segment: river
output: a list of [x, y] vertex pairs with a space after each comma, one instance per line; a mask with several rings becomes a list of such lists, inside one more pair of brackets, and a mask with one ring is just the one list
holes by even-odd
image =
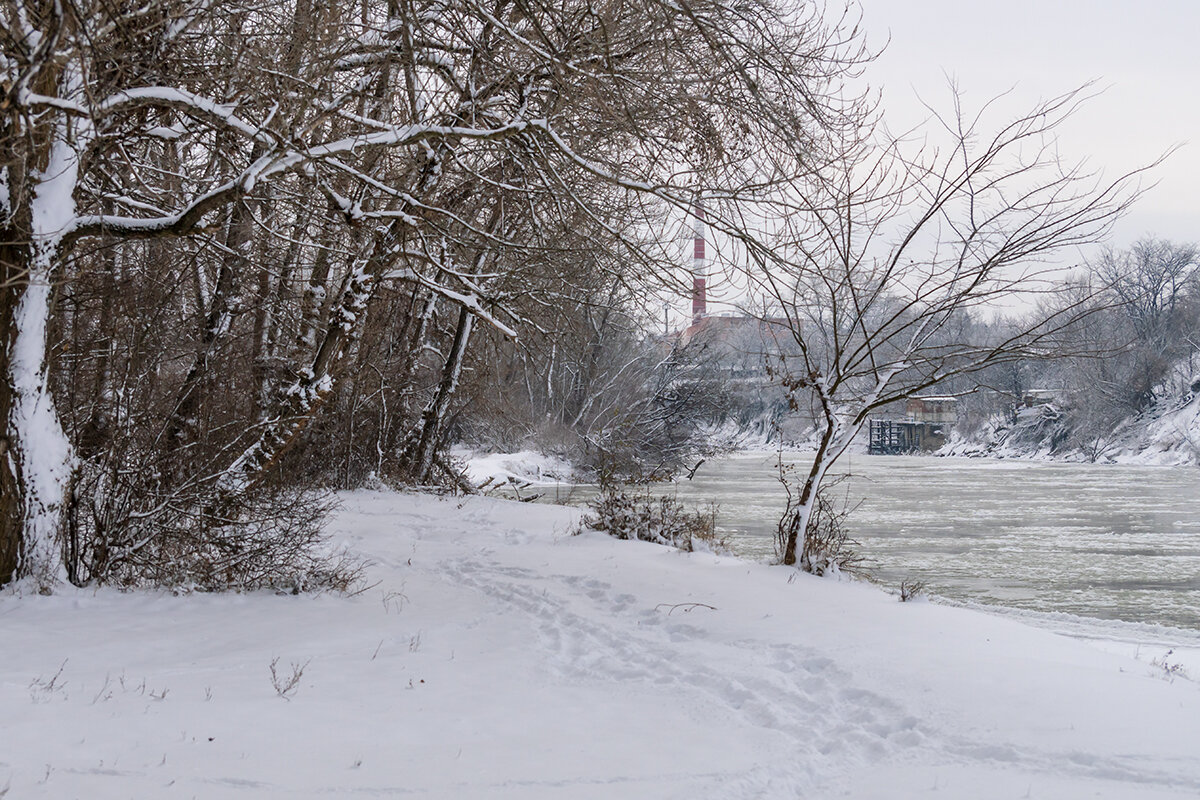
[[[840, 462], [837, 469], [852, 476], [836, 490], [854, 506], [847, 523], [876, 581], [897, 587], [902, 580], [922, 580], [930, 593], [963, 603], [1174, 627], [1200, 634], [1200, 468], [1069, 464], [980, 459], [853, 455]], [[785, 497], [777, 480], [776, 455], [759, 453], [730, 456], [704, 462], [692, 480], [680, 480], [675, 491], [689, 505], [718, 504], [718, 526], [739, 554], [764, 558], [774, 553], [774, 531]], [[802, 461], [804, 454], [785, 454], [785, 461]]]

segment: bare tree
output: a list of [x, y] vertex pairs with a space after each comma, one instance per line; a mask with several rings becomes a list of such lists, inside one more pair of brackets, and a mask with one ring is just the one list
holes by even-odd
[[[1165, 378], [1174, 364], [1200, 348], [1193, 331], [1200, 315], [1200, 261], [1195, 244], [1179, 244], [1155, 238], [1143, 238], [1126, 250], [1104, 249], [1092, 269], [1114, 308], [1109, 339], [1120, 350], [1120, 395], [1127, 412], [1140, 411], [1153, 401], [1156, 386]], [[1193, 377], [1189, 374], [1183, 377], [1188, 383]]]
[[1131, 319], [1140, 338], [1158, 346], [1173, 332], [1171, 328], [1179, 322], [1174, 317], [1186, 303], [1196, 298], [1200, 267], [1196, 244], [1181, 244], [1149, 237], [1140, 240], [1127, 249], [1118, 251], [1106, 246], [1092, 269], [1095, 273], [1120, 302], [1123, 310]]
[[753, 283], [778, 310], [799, 350], [777, 367], [785, 387], [817, 409], [817, 450], [806, 470], [798, 471], [797, 520], [781, 543], [782, 562], [810, 567], [805, 546], [824, 478], [875, 410], [953, 378], [1040, 353], [1070, 321], [1089, 311], [1086, 303], [1057, 306], [996, 338], [978, 340], [954, 330], [968, 312], [995, 306], [1025, 291], [1047, 291], [1050, 274], [1046, 265], [1059, 252], [1100, 240], [1137, 195], [1136, 173], [1110, 180], [1060, 160], [1053, 134], [1084, 97], [1078, 90], [1042, 103], [992, 132], [984, 130], [981, 115], [968, 116], [956, 101], [954, 114], [934, 120], [948, 146], [928, 145], [911, 154], [908, 142], [866, 135], [848, 142], [839, 157], [805, 177], [771, 255], [751, 249]]

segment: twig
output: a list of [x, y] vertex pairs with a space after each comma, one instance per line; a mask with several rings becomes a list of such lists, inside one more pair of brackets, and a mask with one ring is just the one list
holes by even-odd
[[715, 611], [717, 608], [708, 604], [696, 602], [688, 602], [675, 604], [661, 603], [655, 606], [656, 611], [664, 607], [669, 608], [668, 617], [676, 610], [682, 609], [686, 614], [696, 608], [704, 608]]

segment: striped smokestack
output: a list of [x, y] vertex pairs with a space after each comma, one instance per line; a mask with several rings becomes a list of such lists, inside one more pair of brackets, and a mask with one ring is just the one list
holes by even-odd
[[706, 294], [707, 272], [704, 235], [705, 213], [702, 202], [698, 197], [693, 208], [694, 226], [693, 251], [693, 279], [692, 320], [694, 325], [707, 315], [706, 303], [707, 299]]

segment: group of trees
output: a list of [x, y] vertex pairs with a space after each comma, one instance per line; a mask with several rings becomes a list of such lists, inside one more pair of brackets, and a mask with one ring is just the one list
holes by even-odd
[[1101, 307], [1091, 335], [1098, 341], [1109, 343], [1116, 352], [1099, 359], [1074, 360], [1046, 378], [1059, 381], [1076, 399], [1074, 405], [1107, 418], [1119, 418], [1140, 412], [1164, 396], [1176, 398], [1189, 388], [1196, 374], [1193, 358], [1200, 346], [1196, 331], [1200, 325], [1200, 261], [1195, 244], [1179, 244], [1148, 237], [1123, 250], [1103, 249], [1092, 267], [1093, 285], [1099, 289], [1095, 302]]
[[[371, 471], [417, 485], [454, 472], [439, 453], [471, 396], [511, 408], [524, 390], [527, 425], [558, 424], [590, 435], [624, 417], [669, 437], [672, 386], [646, 386], [645, 352], [623, 354], [610, 343], [637, 340], [637, 316], [648, 294], [683, 288], [655, 234], [699, 192], [742, 210], [772, 202], [776, 189], [829, 155], [828, 137], [851, 126], [858, 104], [840, 85], [865, 57], [851, 19], [825, 19], [816, 5], [662, 1], [376, 0], [318, 3], [307, 0], [15, 0], [0, 9], [0, 472], [0, 579], [24, 578], [43, 588], [60, 581], [160, 581], [218, 585], [305, 579], [307, 560], [275, 566], [281, 540], [312, 542], [301, 488], [325, 481], [350, 486]], [[745, 223], [715, 215], [712, 223], [745, 240]], [[481, 425], [504, 437], [504, 407]]]
[[[1117, 432], [1122, 423], [1154, 408], [1177, 403], [1195, 392], [1200, 344], [1195, 332], [1200, 324], [1200, 261], [1196, 245], [1146, 237], [1123, 249], [1103, 247], [1043, 305], [1053, 309], [1071, 305], [1084, 311], [1036, 356], [1017, 360], [986, 372], [979, 381], [988, 391], [978, 393], [967, 403], [962, 426], [987, 437], [986, 422], [993, 417], [1006, 417], [1031, 391], [1045, 404], [1029, 429], [1021, 431], [1025, 446], [1099, 459], [1115, 444]], [[1021, 321], [1001, 318], [987, 325], [998, 336]]]
[[[348, 0], [331, 4], [302, 0], [13, 0], [0, 15], [0, 581], [155, 582], [212, 586], [336, 580], [315, 553], [320, 515], [306, 488], [356, 485], [372, 474], [413, 485], [460, 479], [442, 452], [452, 430], [500, 445], [533, 436], [571, 439], [598, 454], [665, 462], [687, 437], [710, 386], [688, 377], [688, 357], [641, 332], [653, 297], [687, 290], [665, 231], [703, 197], [707, 218], [751, 296], [790, 340], [771, 373], [819, 422], [818, 451], [797, 492], [802, 533], [825, 474], [873, 409], [924, 388], [1027, 356], [1079, 320], [1085, 301], [1060, 304], [993, 341], [954, 334], [971, 310], [1029, 286], [1031, 265], [1062, 249], [1097, 241], [1137, 193], [1128, 176], [1106, 182], [1057, 159], [1052, 133], [1081, 97], [1062, 95], [989, 132], [957, 106], [925, 146], [887, 136], [868, 97], [851, 89], [869, 57], [852, 14], [829, 17], [821, 4], [714, 0]], [[803, 561], [803, 534], [784, 544], [784, 562]]]

